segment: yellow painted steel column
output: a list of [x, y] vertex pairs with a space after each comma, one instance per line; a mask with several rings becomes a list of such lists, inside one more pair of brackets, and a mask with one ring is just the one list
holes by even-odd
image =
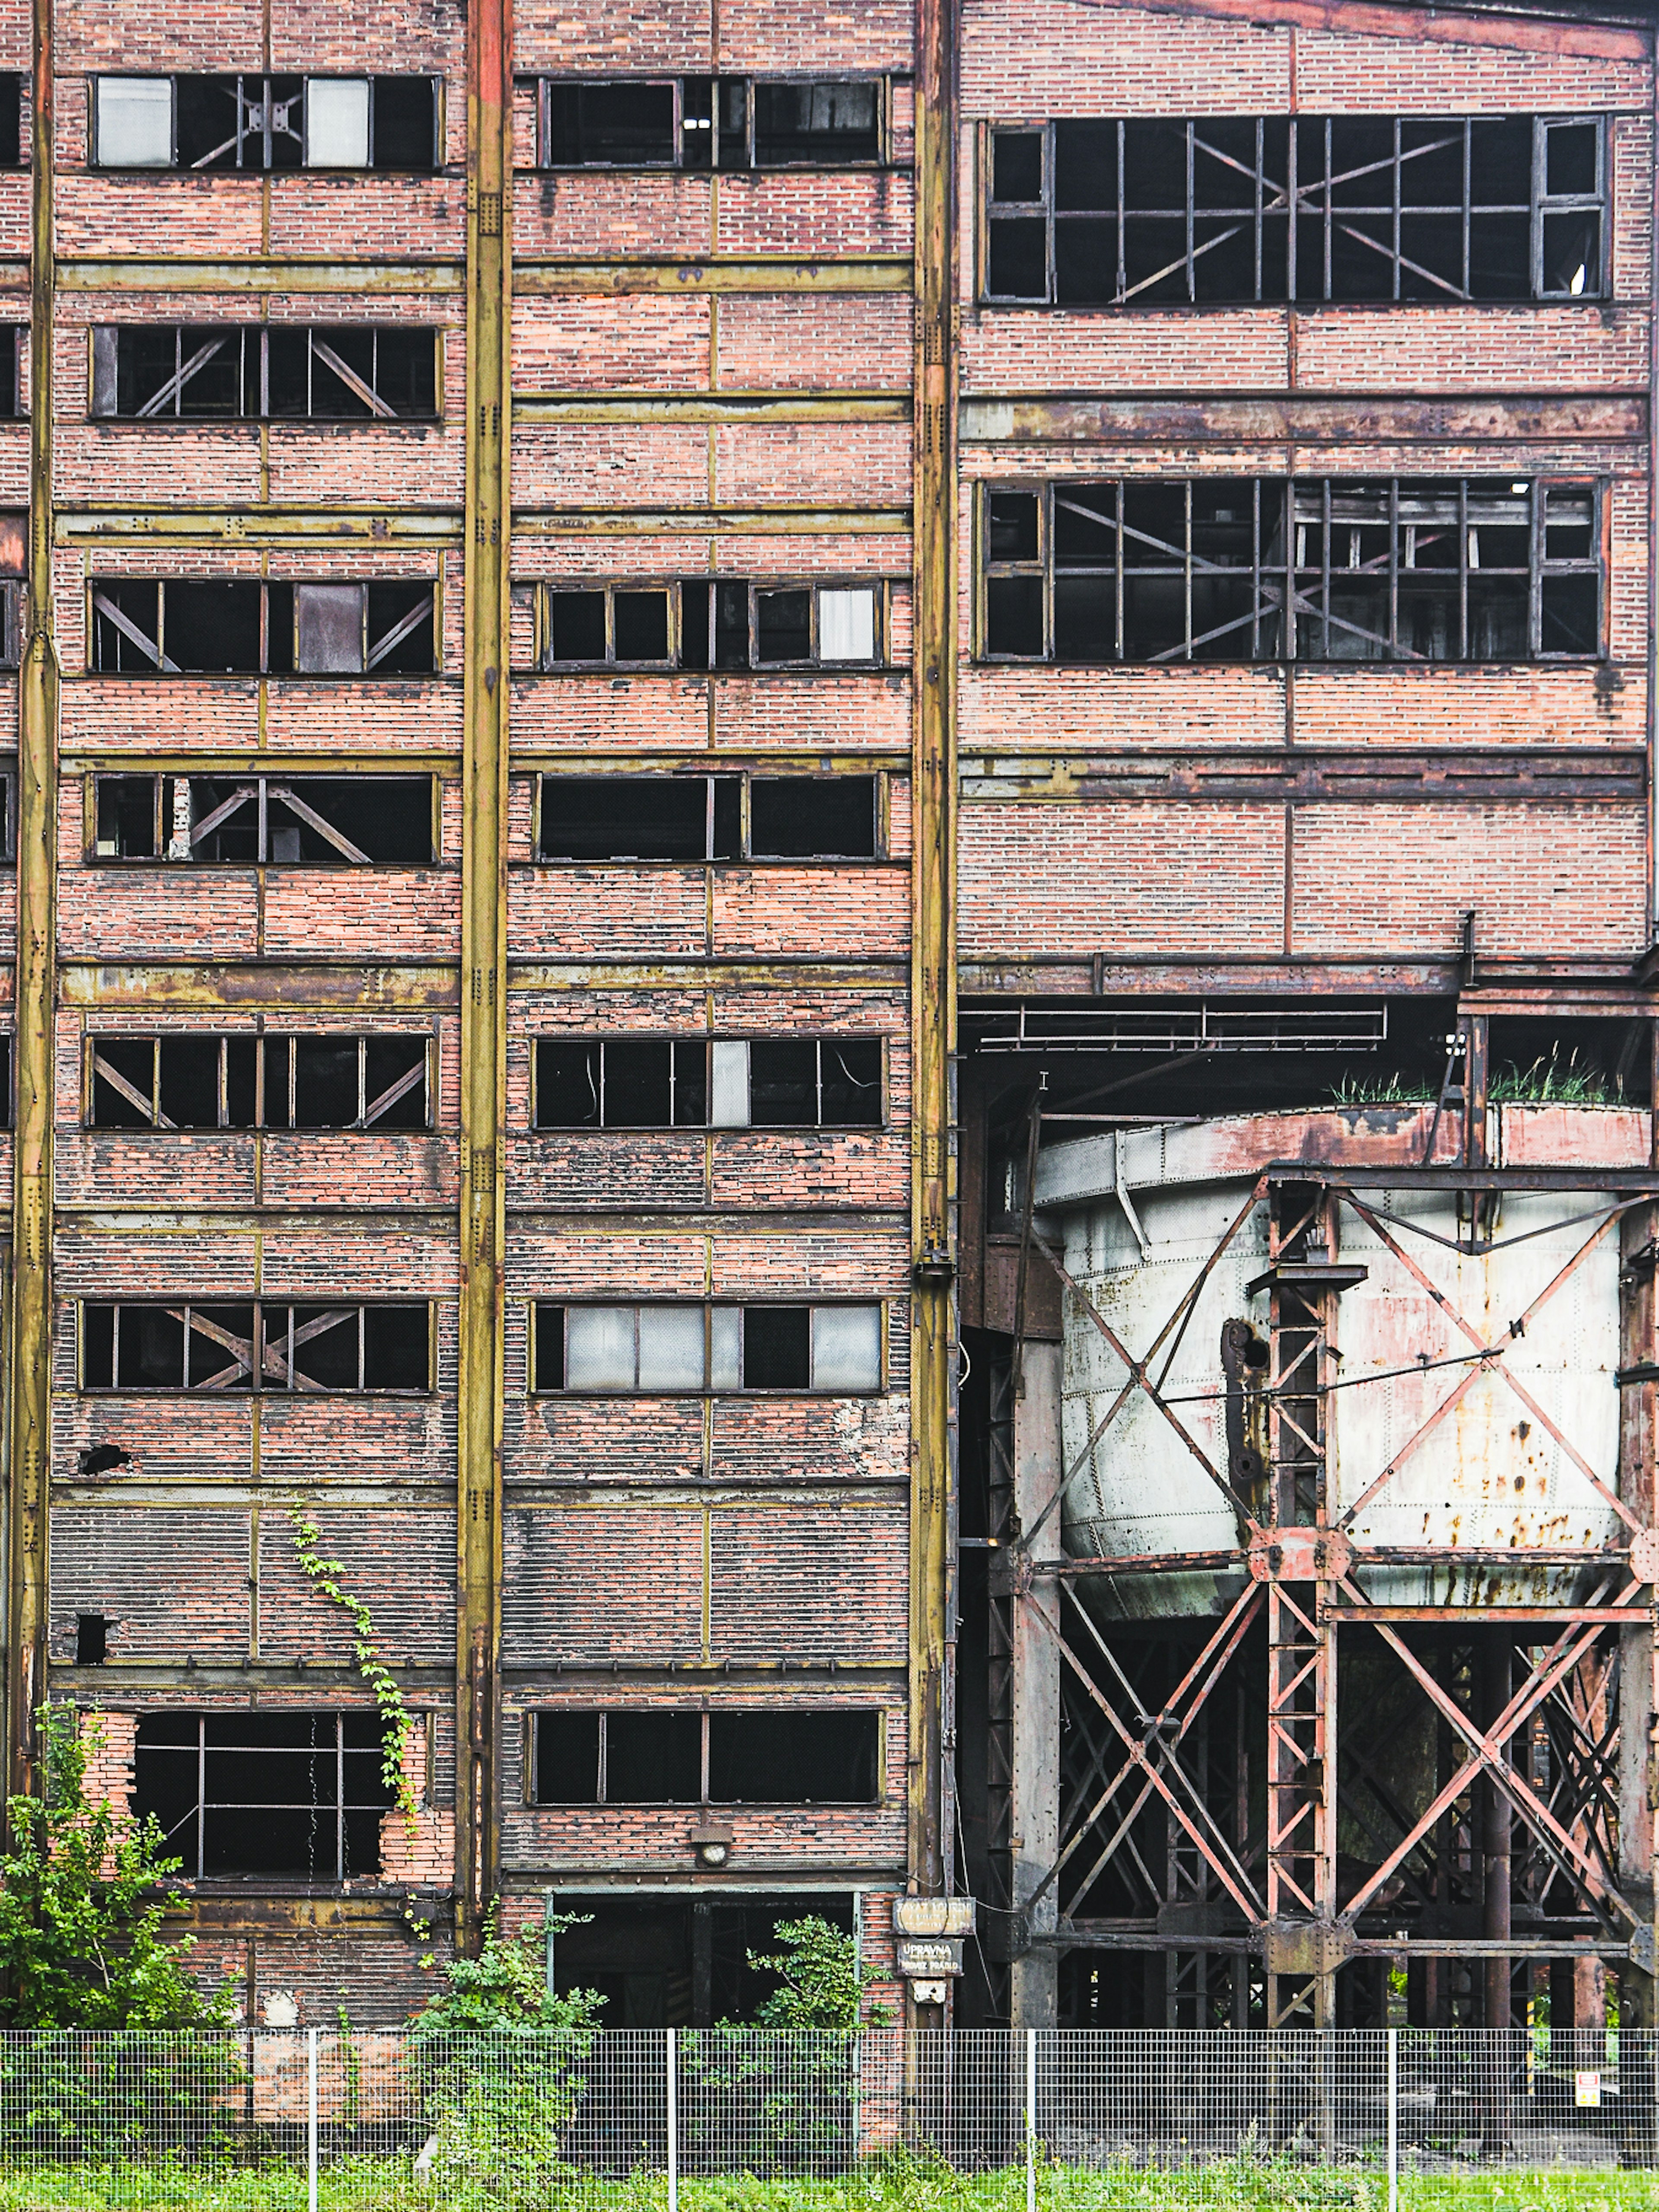
[[498, 1823], [495, 1757], [498, 1732], [503, 1354], [506, 820], [509, 584], [510, 0], [472, 0], [469, 17], [465, 544], [462, 908], [460, 1274], [458, 1439], [457, 1877], [460, 1940], [474, 1948], [496, 1885]]
[[914, 1057], [912, 1228], [912, 1453], [910, 1558], [908, 1873], [921, 1894], [939, 1893], [949, 1883], [951, 1850], [945, 1773], [951, 1705], [950, 1621], [956, 1431], [954, 1047], [956, 530], [954, 0], [920, 0], [917, 11], [915, 423], [915, 717], [913, 744], [912, 1027]]
[[53, 0], [34, 0], [30, 368], [31, 449], [26, 626], [21, 670], [16, 851], [15, 1113], [10, 1326], [7, 1363], [9, 1501], [7, 1765], [11, 1790], [25, 1793], [35, 1784], [33, 1710], [46, 1693], [52, 1342], [52, 1031], [54, 1009], [58, 681], [52, 608], [52, 348], [53, 311]]

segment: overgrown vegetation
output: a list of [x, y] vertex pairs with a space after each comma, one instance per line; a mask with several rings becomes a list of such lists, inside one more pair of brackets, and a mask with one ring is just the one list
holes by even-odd
[[774, 1954], [748, 1954], [750, 1969], [777, 1975], [782, 1985], [757, 2008], [754, 2026], [783, 2029], [853, 2032], [863, 2023], [883, 2025], [892, 2019], [892, 2008], [880, 2004], [866, 2008], [864, 2002], [869, 1987], [879, 1978], [875, 1968], [860, 1968], [857, 1937], [811, 1914], [799, 1920], [779, 1922], [773, 1931], [779, 1948]]
[[[1624, 1103], [1623, 1083], [1581, 1060], [1577, 1046], [1563, 1058], [1557, 1046], [1524, 1066], [1511, 1060], [1498, 1064], [1491, 1077], [1488, 1096], [1491, 1104], [1555, 1104], [1609, 1107]], [[1432, 1103], [1438, 1095], [1438, 1085], [1427, 1080], [1393, 1072], [1364, 1076], [1346, 1074], [1328, 1093], [1328, 1103], [1344, 1108]]]
[[299, 1501], [289, 1506], [297, 1562], [314, 1587], [347, 1615], [352, 1624], [354, 1652], [360, 1675], [374, 1693], [382, 1724], [382, 1777], [407, 1825], [412, 1828], [416, 1811], [412, 1787], [405, 1771], [405, 1753], [414, 1732], [414, 1723], [398, 1683], [380, 1656], [368, 1607], [344, 1584], [343, 1564], [322, 1554], [320, 1528]]

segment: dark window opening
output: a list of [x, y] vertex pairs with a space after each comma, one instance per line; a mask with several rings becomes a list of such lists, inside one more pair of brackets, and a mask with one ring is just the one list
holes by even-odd
[[95, 417], [139, 419], [304, 418], [346, 421], [434, 419], [437, 413], [437, 367], [441, 333], [428, 328], [325, 325], [161, 326], [100, 325], [91, 331], [92, 412]]
[[436, 78], [222, 75], [162, 76], [102, 76], [94, 80], [93, 146], [94, 164], [102, 167], [210, 171], [289, 169], [432, 171], [439, 161], [440, 82]]
[[[687, 862], [878, 856], [877, 779], [868, 776], [804, 777], [652, 775], [573, 776], [560, 775], [542, 777], [538, 859], [581, 861], [659, 860]], [[746, 839], [742, 827], [746, 783], [750, 828]]]
[[[609, 2028], [653, 2028], [748, 2021], [779, 1985], [776, 1978], [748, 1962], [776, 1952], [778, 1923], [814, 1916], [848, 1933], [854, 1929], [854, 1901], [848, 1893], [787, 1891], [773, 1894], [630, 1897], [565, 1892], [556, 1899], [556, 1908], [577, 1915], [579, 1923], [556, 1939], [554, 1984], [560, 1993], [593, 1988], [604, 2000], [601, 2026]], [[814, 2125], [835, 2124], [852, 2147], [854, 2118], [850, 2083], [824, 2089], [814, 2108]]]
[[542, 167], [678, 167], [698, 170], [796, 167], [825, 168], [877, 166], [883, 160], [884, 85], [876, 79], [799, 81], [694, 76], [679, 79], [543, 80], [540, 86]]
[[22, 411], [21, 402], [20, 364], [24, 348], [25, 332], [18, 325], [0, 323], [0, 417], [16, 418]]
[[763, 587], [751, 583], [693, 579], [673, 584], [552, 585], [533, 586], [538, 627], [536, 665], [544, 671], [628, 667], [692, 670], [873, 667], [883, 665], [885, 592], [881, 584], [864, 583]]
[[431, 1388], [431, 1310], [425, 1302], [362, 1305], [216, 1304], [85, 1302], [82, 1307], [82, 1387], [89, 1391], [266, 1392], [425, 1392]]
[[259, 1712], [229, 1714], [161, 1713], [140, 1716], [135, 1753], [134, 1814], [158, 1820], [170, 1854], [182, 1859], [187, 1879], [259, 1876], [330, 1883], [374, 1876], [380, 1872], [380, 1822], [396, 1800], [383, 1775], [382, 1725], [375, 1714]]
[[985, 295], [994, 300], [1093, 306], [1273, 301], [1520, 301], [1603, 296], [1607, 186], [1603, 126], [1596, 118], [1279, 117], [1172, 120], [1066, 120], [990, 133]]
[[692, 1395], [772, 1390], [824, 1395], [871, 1395], [882, 1389], [882, 1308], [877, 1304], [708, 1305], [663, 1300], [638, 1304], [534, 1304], [532, 1393], [576, 1392], [598, 1395]]
[[1601, 513], [1597, 487], [1498, 479], [1389, 480], [1120, 479], [988, 493], [982, 506], [983, 657], [1091, 664], [1200, 660], [1513, 662], [1595, 655], [1601, 648]]
[[313, 867], [428, 865], [434, 860], [432, 782], [430, 777], [368, 776], [232, 779], [141, 775], [96, 777], [93, 860], [141, 860], [228, 866], [287, 865]]
[[16, 168], [23, 166], [21, 136], [21, 120], [23, 76], [18, 72], [0, 72], [0, 168]]
[[98, 673], [246, 675], [430, 675], [436, 668], [435, 587], [421, 580], [342, 584], [223, 580], [100, 580], [91, 582], [91, 670]]
[[75, 1664], [78, 1666], [101, 1666], [106, 1662], [108, 1647], [108, 1623], [106, 1616], [100, 1613], [76, 1613]]
[[881, 1045], [879, 1040], [827, 1038], [781, 1041], [587, 1039], [554, 1038], [536, 1042], [535, 1127], [544, 1129], [879, 1126], [883, 1117]]
[[872, 1710], [820, 1710], [775, 1707], [712, 1712], [661, 1711], [550, 1711], [535, 1716], [534, 1802], [551, 1806], [611, 1803], [805, 1805], [872, 1802], [879, 1800], [879, 1715]]
[[88, 1037], [88, 1127], [173, 1129], [425, 1129], [428, 1125], [428, 1041], [423, 1036], [196, 1036], [169, 1031], [155, 1037], [95, 1033]]

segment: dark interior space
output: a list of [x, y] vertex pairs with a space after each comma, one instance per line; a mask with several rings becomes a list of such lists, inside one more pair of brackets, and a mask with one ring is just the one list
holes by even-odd
[[779, 1985], [778, 1977], [750, 1966], [750, 1956], [775, 1952], [777, 1924], [815, 1916], [848, 1933], [855, 1927], [852, 1893], [801, 1892], [755, 1895], [732, 1893], [645, 1896], [555, 1895], [552, 1910], [577, 1916], [576, 1923], [555, 1938], [555, 1979], [559, 1993], [592, 1988], [605, 2000], [601, 2025], [607, 2028], [648, 2028], [748, 2021]]

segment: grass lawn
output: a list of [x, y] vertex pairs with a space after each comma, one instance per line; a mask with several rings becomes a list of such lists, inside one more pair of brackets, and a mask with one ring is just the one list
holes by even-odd
[[[1038, 2175], [1039, 2212], [1386, 2212], [1386, 2185], [1379, 2176], [1338, 2168], [1237, 2161], [1180, 2174], [1048, 2166]], [[1022, 2168], [967, 2176], [923, 2160], [874, 2160], [852, 2175], [834, 2180], [685, 2178], [679, 2187], [680, 2212], [1024, 2212], [1026, 2180]], [[210, 2173], [182, 2169], [69, 2167], [0, 2170], [0, 2212], [307, 2212], [306, 2175], [292, 2166]], [[422, 2181], [404, 2161], [367, 2158], [323, 2168], [319, 2212], [667, 2212], [666, 2179], [659, 2173], [609, 2182], [583, 2179], [567, 2189], [515, 2188], [507, 2176], [458, 2186], [453, 2178]], [[1659, 2212], [1659, 2172], [1575, 2171], [1401, 2176], [1400, 2212]]]

